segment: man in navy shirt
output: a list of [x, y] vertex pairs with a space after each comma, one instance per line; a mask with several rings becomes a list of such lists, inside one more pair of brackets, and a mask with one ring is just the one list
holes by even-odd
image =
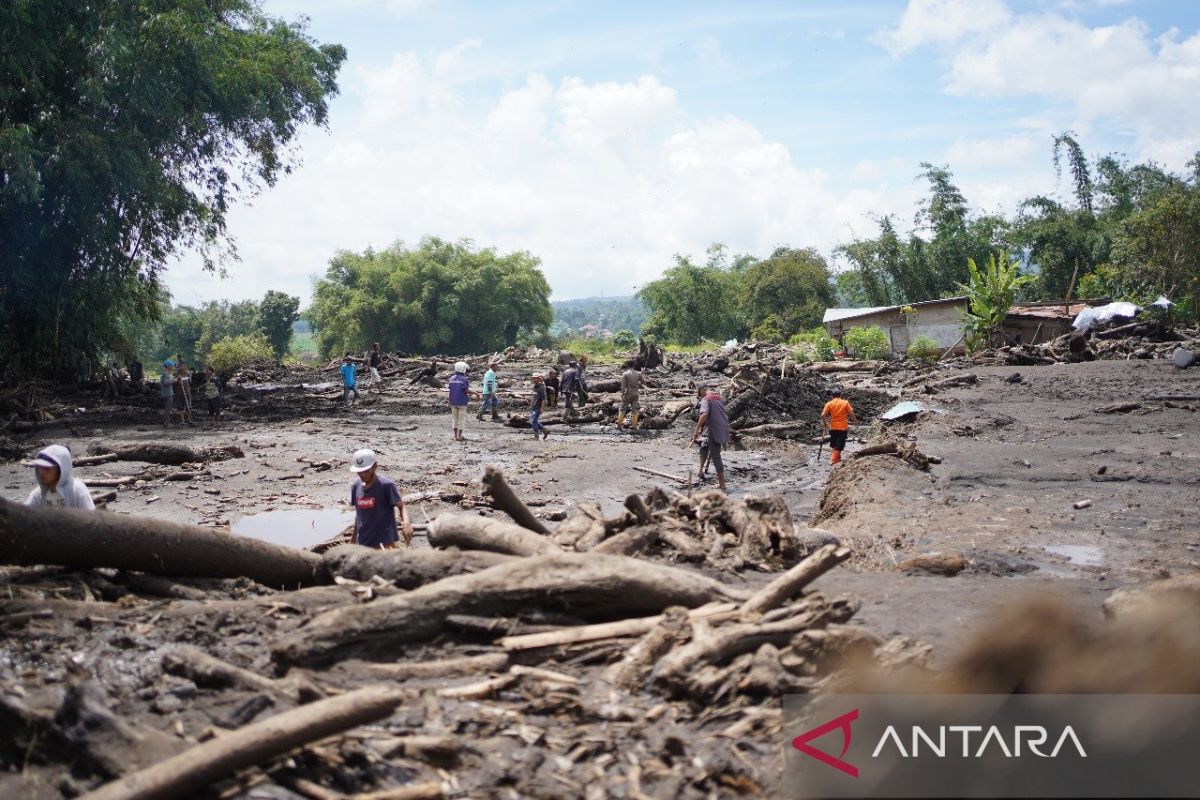
[[467, 408], [470, 396], [479, 397], [478, 393], [470, 389], [470, 383], [467, 373], [470, 366], [464, 361], [458, 361], [454, 366], [454, 373], [448, 381], [449, 402], [452, 413], [452, 426], [455, 441], [465, 441], [463, 434]]
[[353, 543], [373, 548], [388, 549], [397, 547], [399, 535], [394, 509], [399, 509], [402, 522], [402, 531], [406, 545], [411, 544], [413, 529], [397, 485], [393, 480], [377, 474], [377, 456], [371, 449], [360, 449], [354, 453], [350, 470], [358, 475], [351, 488], [351, 504], [355, 509], [356, 513]]

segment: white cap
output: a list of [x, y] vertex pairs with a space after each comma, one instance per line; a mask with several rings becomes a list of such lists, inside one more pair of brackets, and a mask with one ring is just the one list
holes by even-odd
[[350, 470], [355, 473], [361, 473], [375, 466], [377, 457], [373, 450], [364, 448], [356, 451], [353, 456]]
[[61, 466], [53, 459], [42, 451], [32, 460], [24, 462], [26, 466], [37, 467], [56, 468], [61, 469]]
[[468, 363], [464, 361], [457, 361], [454, 366], [455, 372], [460, 373], [466, 373], [469, 367]]

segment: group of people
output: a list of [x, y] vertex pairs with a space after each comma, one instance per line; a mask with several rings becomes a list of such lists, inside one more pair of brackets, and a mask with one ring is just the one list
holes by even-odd
[[[176, 415], [180, 418], [180, 423], [194, 427], [193, 412], [193, 377], [186, 363], [181, 358], [177, 361], [169, 359], [163, 362], [161, 375], [159, 381], [164, 414], [163, 425], [170, 428]], [[222, 412], [220, 379], [210, 364], [205, 368], [198, 389], [206, 404], [209, 418], [209, 427], [219, 430]]]

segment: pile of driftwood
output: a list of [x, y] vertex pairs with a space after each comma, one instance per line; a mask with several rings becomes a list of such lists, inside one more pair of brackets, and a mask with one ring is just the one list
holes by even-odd
[[970, 359], [977, 365], [1045, 365], [1096, 360], [1169, 359], [1177, 348], [1182, 347], [1194, 350], [1200, 347], [1200, 330], [1177, 329], [1152, 321], [1130, 323], [1091, 331], [1087, 334], [1069, 333], [1045, 343], [1034, 345], [1011, 345], [978, 353]]
[[[820, 545], [799, 561], [790, 522], [772, 499], [729, 503], [711, 495], [684, 496], [660, 490], [629, 501], [627, 515], [610, 519], [582, 510], [554, 530], [543, 527], [493, 470], [486, 478], [487, 492], [514, 524], [461, 515], [438, 517], [428, 533], [436, 549], [383, 551], [344, 545], [319, 555], [197, 527], [116, 515], [33, 509], [0, 502], [0, 561], [29, 566], [0, 572], [9, 590], [0, 605], [6, 648], [0, 663], [0, 717], [7, 734], [0, 748], [0, 794], [8, 796], [175, 797], [206, 789], [208, 795], [233, 798], [284, 791], [319, 800], [347, 797], [414, 798], [457, 796], [704, 797], [728, 793], [772, 793], [778, 790], [780, 711], [772, 697], [816, 689], [847, 658], [921, 662], [928, 650], [901, 638], [886, 643], [850, 622], [857, 604], [811, 593], [811, 582], [850, 555], [837, 544]], [[731, 571], [737, 557], [775, 574], [754, 582]], [[710, 565], [706, 571], [663, 562], [690, 559]]]

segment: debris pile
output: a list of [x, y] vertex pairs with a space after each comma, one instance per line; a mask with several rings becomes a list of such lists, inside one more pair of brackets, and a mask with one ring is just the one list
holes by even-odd
[[[344, 545], [320, 555], [234, 537], [217, 530], [101, 514], [92, 517], [0, 504], [0, 553], [8, 563], [60, 565], [4, 568], [9, 599], [1, 601], [0, 715], [8, 735], [0, 750], [0, 795], [57, 797], [102, 788], [115, 798], [135, 784], [180, 797], [203, 787], [230, 799], [283, 789], [314, 799], [382, 789], [397, 797], [443, 797], [452, 795], [709, 797], [714, 793], [772, 793], [778, 787], [780, 711], [768, 698], [814, 690], [850, 656], [923, 664], [929, 649], [899, 637], [887, 643], [851, 623], [858, 604], [809, 592], [812, 581], [851, 555], [837, 543], [803, 548], [780, 498], [729, 500], [715, 492], [687, 496], [660, 489], [628, 500], [625, 514], [610, 520], [585, 507], [552, 531], [525, 510], [496, 471], [484, 481], [492, 502], [529, 527], [468, 515], [439, 516], [429, 528], [432, 550], [379, 551]], [[775, 575], [752, 583], [736, 571], [749, 566]], [[55, 545], [44, 545], [47, 525], [56, 529]]]

